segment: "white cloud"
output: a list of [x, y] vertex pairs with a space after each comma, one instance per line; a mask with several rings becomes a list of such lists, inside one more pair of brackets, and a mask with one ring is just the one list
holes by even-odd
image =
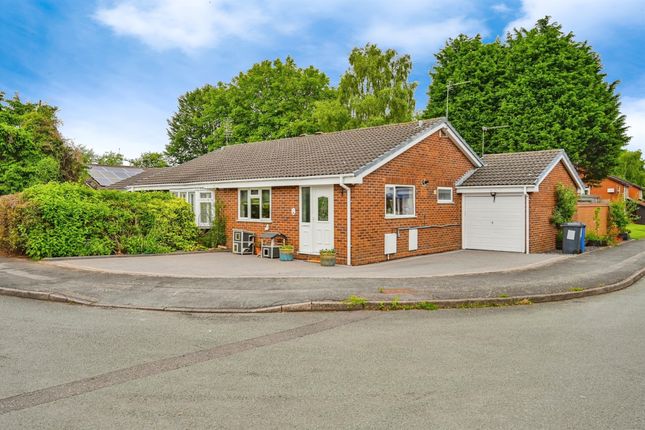
[[548, 15], [561, 24], [565, 32], [573, 31], [579, 39], [592, 39], [596, 36], [607, 37], [612, 27], [618, 28], [634, 25], [643, 26], [645, 22], [643, 18], [645, 14], [645, 3], [641, 0], [522, 0], [521, 16], [507, 25], [506, 31], [510, 31], [514, 28], [532, 28], [536, 21]]
[[629, 149], [641, 149], [645, 154], [645, 98], [623, 97], [622, 102], [622, 111], [626, 117], [626, 122], [629, 127], [627, 134], [631, 136], [632, 138], [628, 146]]
[[448, 38], [453, 38], [462, 33], [472, 35], [482, 32], [485, 28], [481, 22], [463, 17], [454, 17], [425, 24], [421, 23], [411, 24], [390, 22], [386, 20], [373, 23], [362, 36], [367, 41], [374, 42], [385, 48], [393, 47], [399, 49], [404, 53], [410, 54], [415, 58], [429, 58], [443, 46]]
[[217, 44], [223, 38], [231, 36], [246, 39], [254, 38], [254, 28], [264, 23], [269, 18], [262, 15], [258, 8], [249, 7], [247, 3], [218, 0], [162, 0], [153, 3], [140, 0], [120, 0], [113, 7], [100, 8], [94, 16], [98, 21], [108, 26], [118, 34], [137, 37], [147, 44], [157, 49], [178, 48], [188, 51]]
[[424, 0], [379, 0], [375, 1], [361, 0], [350, 2], [339, 0], [275, 0], [271, 1], [253, 0], [240, 1], [228, 0], [161, 0], [154, 2], [143, 0], [116, 0], [111, 6], [100, 8], [95, 14], [95, 18], [118, 34], [137, 38], [155, 49], [178, 48], [185, 51], [213, 47], [233, 39], [253, 40], [262, 43], [270, 43], [280, 36], [293, 35], [305, 40], [316, 24], [325, 23], [332, 28], [333, 22], [350, 30], [343, 41], [351, 46], [369, 41], [379, 43], [386, 47], [395, 47], [427, 58], [449, 38], [463, 32], [470, 34], [485, 31], [486, 27], [482, 22], [468, 16], [478, 11], [475, 0], [439, 0], [431, 2]]
[[512, 11], [512, 10], [507, 4], [503, 3], [497, 3], [499, 4], [495, 4], [490, 8], [494, 11], [501, 14], [506, 14]]

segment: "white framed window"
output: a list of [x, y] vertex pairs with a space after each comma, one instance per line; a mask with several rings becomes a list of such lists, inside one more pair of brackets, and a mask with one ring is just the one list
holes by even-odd
[[450, 187], [438, 187], [437, 190], [437, 202], [441, 204], [444, 204], [453, 203], [453, 189]]
[[261, 221], [271, 221], [271, 188], [259, 188], [257, 189], [238, 189], [238, 220]]
[[410, 185], [385, 185], [385, 218], [410, 218], [415, 217], [415, 187]]
[[188, 191], [171, 191], [171, 194], [184, 200], [189, 203], [194, 213], [196, 225], [200, 227], [210, 227], [212, 224], [214, 213], [214, 194], [212, 191], [196, 190], [192, 190]]

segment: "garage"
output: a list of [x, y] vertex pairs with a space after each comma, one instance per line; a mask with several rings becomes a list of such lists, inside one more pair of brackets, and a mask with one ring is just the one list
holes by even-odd
[[525, 252], [526, 236], [526, 210], [525, 197], [521, 194], [509, 194], [490, 193], [486, 194], [467, 194], [463, 196], [463, 249], [490, 250], [516, 252]]
[[574, 189], [581, 193], [584, 189], [584, 185], [571, 162], [562, 150], [545, 150], [528, 152], [483, 155], [484, 166], [469, 173], [456, 184], [457, 193], [461, 195], [462, 207], [462, 249], [534, 253], [552, 252], [556, 247], [558, 229], [550, 222], [556, 203], [556, 188], [561, 185]]

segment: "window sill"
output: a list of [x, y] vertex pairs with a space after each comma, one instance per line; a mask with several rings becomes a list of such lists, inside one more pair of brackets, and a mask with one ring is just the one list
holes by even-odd
[[385, 215], [385, 219], [407, 219], [416, 218], [416, 215]]
[[454, 201], [437, 201], [438, 204], [454, 204]]
[[272, 220], [270, 219], [242, 219], [238, 218], [237, 220], [238, 222], [257, 223], [272, 223]]

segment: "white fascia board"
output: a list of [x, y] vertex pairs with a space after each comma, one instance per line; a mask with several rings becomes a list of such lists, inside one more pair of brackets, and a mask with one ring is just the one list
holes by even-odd
[[561, 153], [556, 157], [554, 159], [538, 178], [537, 182], [536, 182], [538, 186], [551, 172], [558, 164], [561, 160], [563, 162], [565, 167], [576, 184], [579, 193], [583, 193], [586, 187], [586, 186], [580, 177], [572, 162], [570, 160], [565, 151], [561, 151]]
[[447, 121], [443, 120], [433, 127], [428, 129], [412, 140], [396, 149], [386, 156], [362, 170], [355, 172], [356, 178], [361, 180], [368, 175], [386, 164], [402, 154], [433, 134], [441, 130], [444, 130], [453, 143], [457, 146], [472, 163], [476, 167], [483, 167], [483, 162], [466, 142], [461, 138]]
[[512, 185], [508, 186], [480, 186], [458, 187], [456, 188], [458, 194], [488, 194], [492, 192], [503, 194], [518, 193], [523, 194], [525, 189], [527, 193], [528, 192], [535, 192], [539, 191], [539, 187], [532, 185]]
[[172, 191], [192, 189], [210, 189], [245, 188], [261, 188], [285, 186], [304, 186], [327, 185], [341, 184], [341, 176], [343, 177], [343, 183], [348, 184], [362, 184], [362, 180], [351, 175], [331, 175], [329, 176], [286, 178], [260, 179], [230, 181], [177, 184], [164, 184], [133, 186], [127, 188], [131, 191], [158, 190], [172, 190]]

